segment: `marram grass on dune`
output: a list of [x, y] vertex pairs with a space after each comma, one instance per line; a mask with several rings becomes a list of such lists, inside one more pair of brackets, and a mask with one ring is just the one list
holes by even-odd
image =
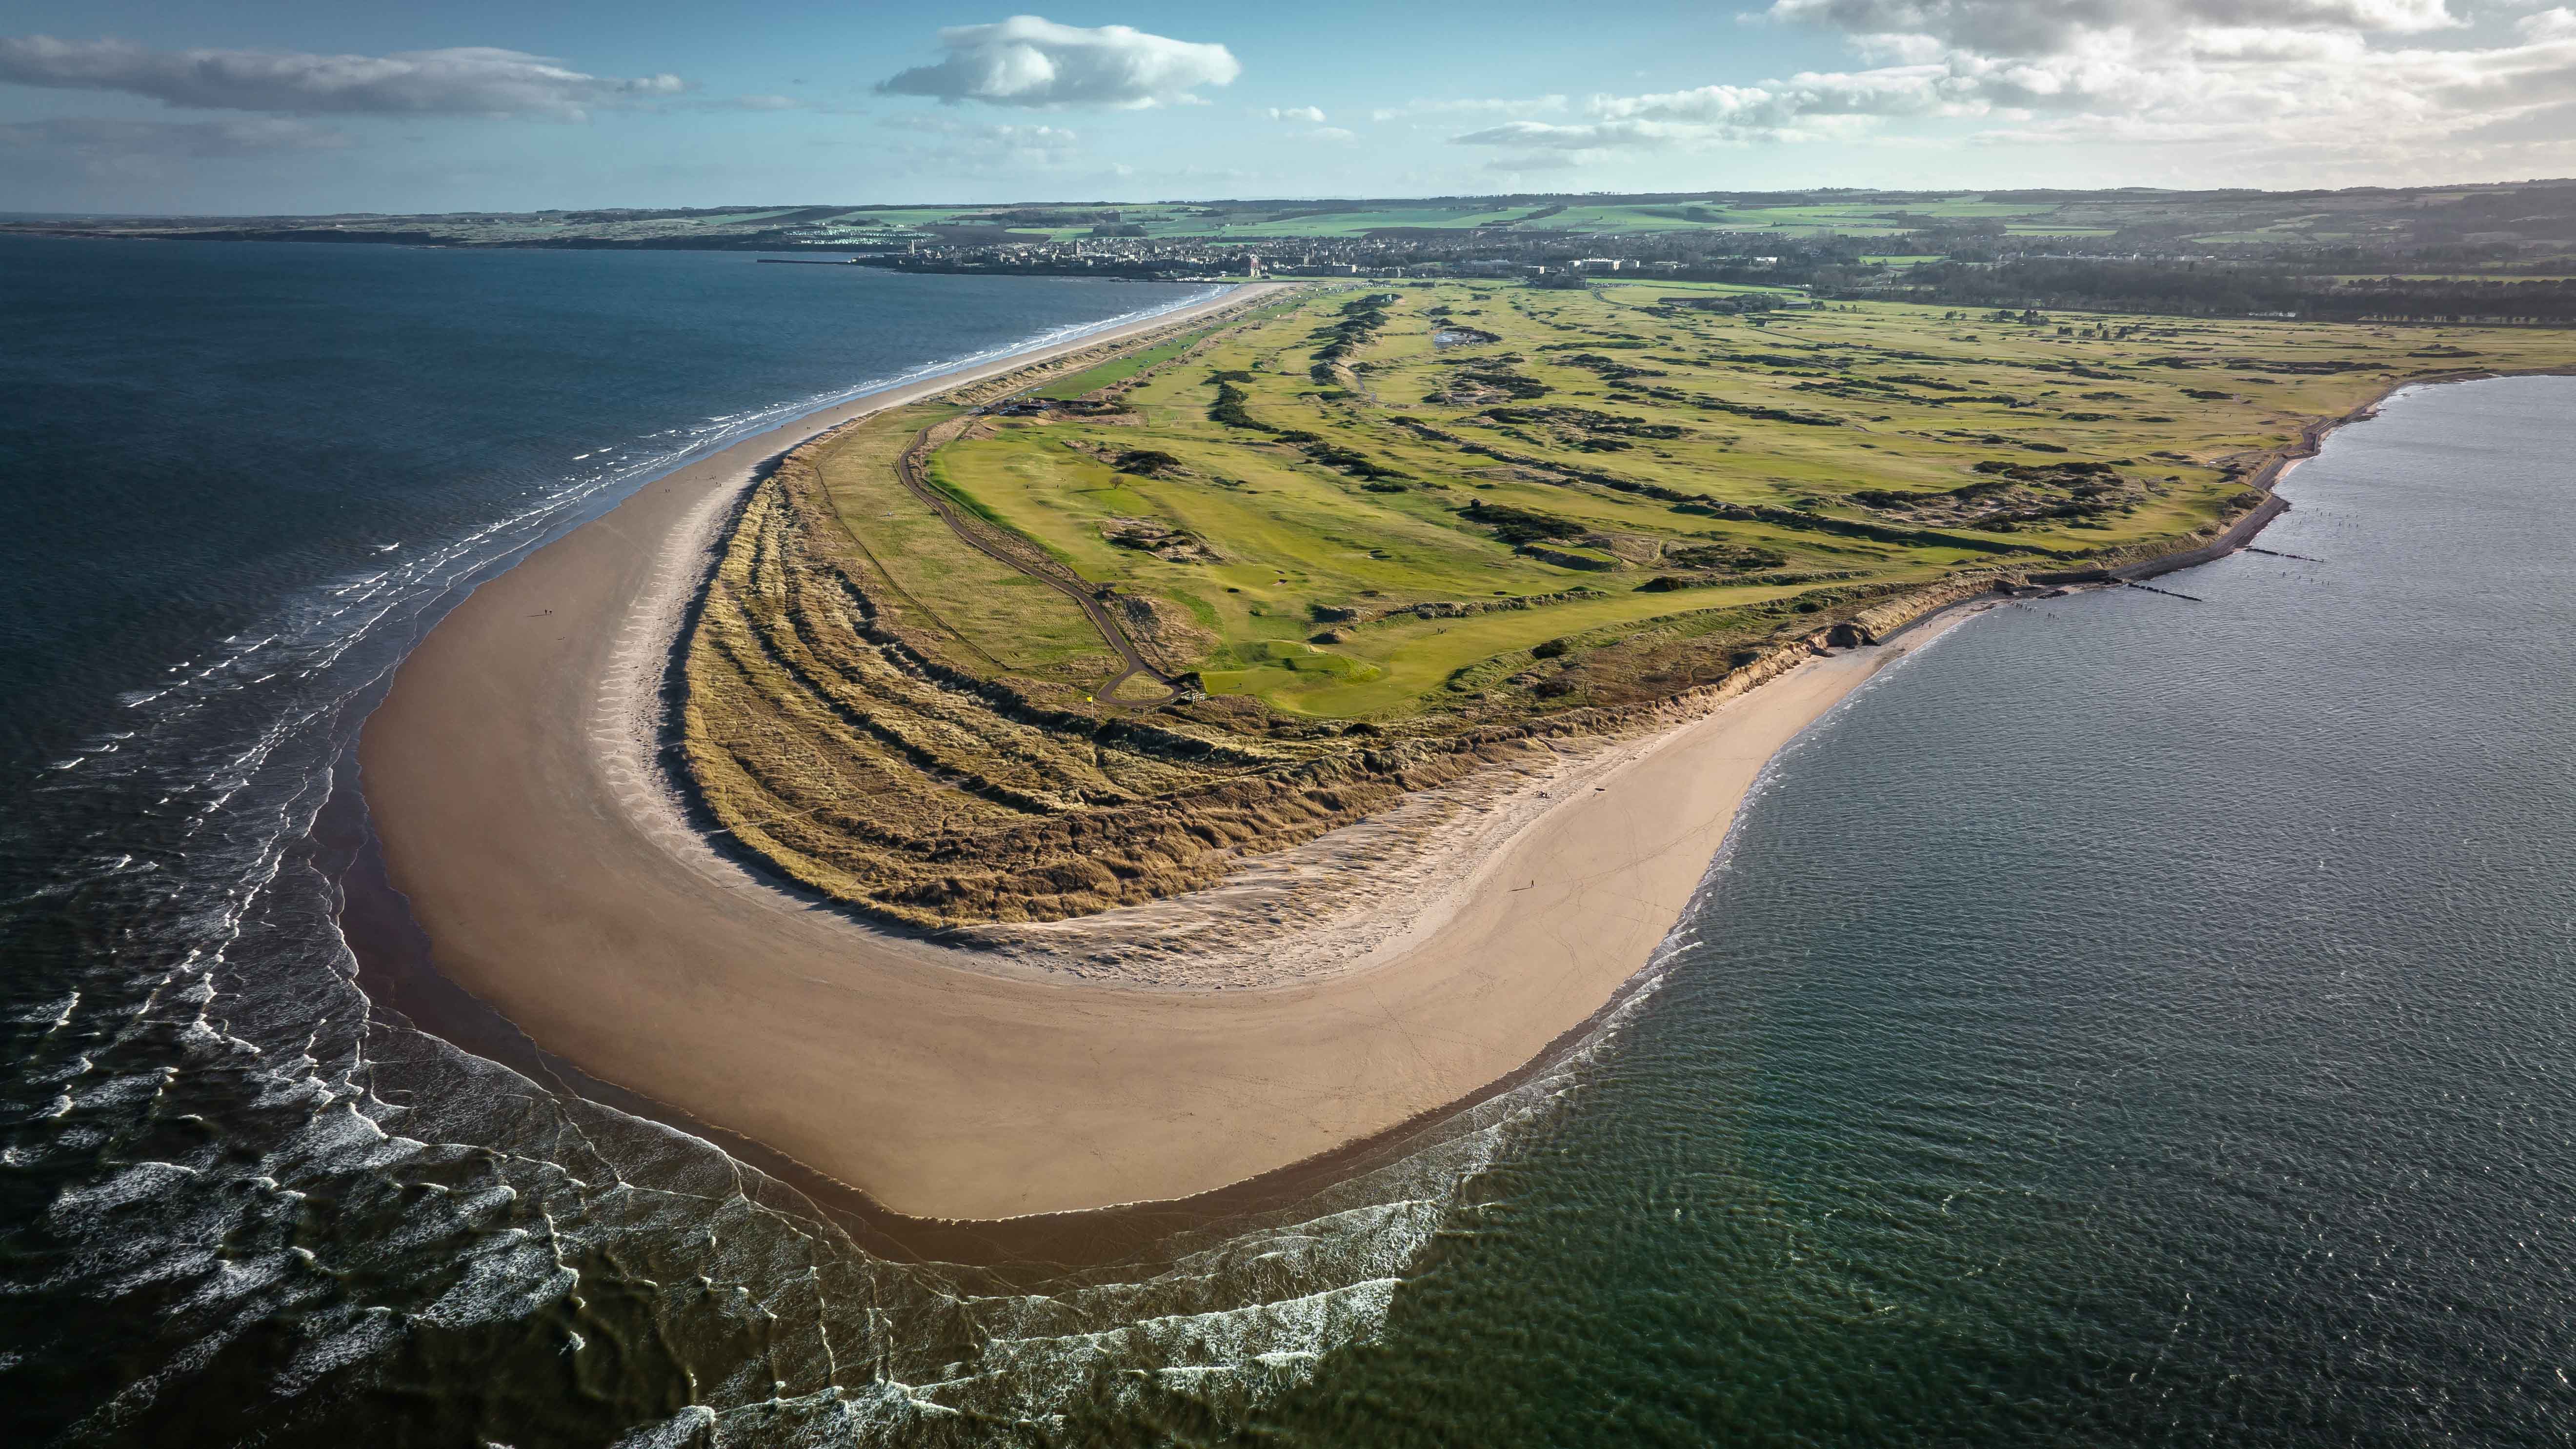
[[1741, 291], [1648, 282], [1571, 291], [1488, 285], [1315, 288], [867, 419], [799, 450], [749, 500], [688, 646], [687, 760], [701, 797], [735, 838], [805, 884], [878, 915], [918, 927], [1063, 918], [1174, 894], [1561, 735], [1623, 732], [1671, 702], [1834, 633], [1866, 636], [1969, 591], [2194, 548], [2262, 500], [2248, 475], [2313, 419], [2342, 415], [2407, 375], [2569, 362], [2563, 335], [1950, 311], [1885, 303], [1739, 312]]

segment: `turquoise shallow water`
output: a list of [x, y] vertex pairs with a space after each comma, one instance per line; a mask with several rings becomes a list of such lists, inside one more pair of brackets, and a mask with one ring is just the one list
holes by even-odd
[[19, 244], [0, 252], [0, 325], [50, 344], [0, 352], [0, 455], [18, 507], [0, 573], [0, 1439], [41, 1444], [717, 1444], [2556, 1443], [2572, 1436], [2570, 975], [2576, 975], [2576, 593], [2570, 585], [2576, 381], [2514, 380], [2406, 394], [2291, 477], [2296, 508], [2263, 542], [2317, 562], [2244, 555], [2170, 581], [2203, 604], [2126, 591], [1996, 609], [1870, 685], [1784, 756], [1638, 1002], [1574, 1060], [1306, 1201], [1085, 1269], [893, 1262], [708, 1144], [563, 1095], [389, 1019], [362, 995], [334, 921], [341, 858], [307, 834], [372, 690], [456, 587], [677, 457], [878, 379], [1186, 295], [1178, 290], [758, 268], [736, 257]]

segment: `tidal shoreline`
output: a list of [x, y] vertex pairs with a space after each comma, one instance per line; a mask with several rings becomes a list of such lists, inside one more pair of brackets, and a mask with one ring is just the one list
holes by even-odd
[[[1626, 993], [1704, 876], [1743, 795], [1772, 754], [1878, 668], [1936, 632], [1795, 663], [1678, 709], [1672, 726], [1581, 773], [1591, 792], [1557, 802], [1510, 835], [1442, 902], [1331, 979], [1206, 993], [1065, 980], [852, 921], [717, 854], [676, 804], [656, 765], [662, 670], [731, 508], [762, 464], [848, 419], [961, 384], [955, 374], [792, 424], [663, 479], [479, 589], [424, 641], [367, 727], [360, 754], [391, 887], [408, 899], [438, 973], [560, 1058], [688, 1122], [709, 1122], [904, 1219], [978, 1225], [1111, 1210], [1205, 1216], [1328, 1173], [1350, 1153], [1410, 1132], [1554, 1059]], [[2248, 481], [2258, 488], [2364, 408], [2310, 428]], [[2268, 501], [2199, 552], [2239, 547], [2278, 507]], [[1127, 332], [1171, 328], [1202, 309], [1158, 316]], [[1031, 365], [1024, 353], [975, 370], [984, 377]]]

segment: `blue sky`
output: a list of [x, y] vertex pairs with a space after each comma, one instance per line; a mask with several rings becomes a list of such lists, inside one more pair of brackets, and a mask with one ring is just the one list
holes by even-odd
[[853, 202], [1353, 196], [1539, 190], [2176, 185], [2319, 186], [2576, 174], [2576, 10], [2535, 0], [1769, 0], [1737, 10], [1704, 4], [1547, 4], [1051, 5], [1038, 12], [872, 5], [518, 4], [133, 3], [129, 0], [18, 0], [0, 26], [0, 210], [248, 213]]

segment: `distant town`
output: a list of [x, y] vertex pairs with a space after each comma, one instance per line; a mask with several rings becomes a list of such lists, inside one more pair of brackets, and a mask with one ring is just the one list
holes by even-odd
[[2576, 180], [2493, 185], [2293, 192], [2117, 190], [1740, 192], [965, 206], [807, 206], [302, 217], [53, 218], [0, 223], [0, 233], [84, 238], [404, 244], [413, 246], [741, 250], [772, 260], [823, 261], [908, 272], [1094, 276], [1149, 281], [1285, 278], [1520, 278], [1532, 285], [1573, 287], [1628, 276], [1757, 286], [1826, 301], [1869, 297], [1983, 307], [2077, 306], [2114, 311], [2539, 324], [2576, 319]]
[[[908, 240], [902, 251], [861, 251], [849, 261], [904, 270], [1082, 273], [1179, 280], [1258, 277], [1555, 276], [1628, 272], [1675, 275], [1716, 266], [1729, 270], [1776, 267], [1782, 258], [1676, 244], [1694, 233], [1641, 233], [1616, 239], [1614, 255], [1567, 256], [1567, 233], [1497, 230], [1478, 233], [1466, 247], [1445, 233], [1423, 238], [1287, 238], [1271, 245], [1234, 245], [1203, 237], [1153, 238], [1115, 220], [1115, 211], [1088, 236], [1063, 241], [956, 244], [937, 238]], [[841, 248], [847, 241], [815, 236], [802, 245]]]

